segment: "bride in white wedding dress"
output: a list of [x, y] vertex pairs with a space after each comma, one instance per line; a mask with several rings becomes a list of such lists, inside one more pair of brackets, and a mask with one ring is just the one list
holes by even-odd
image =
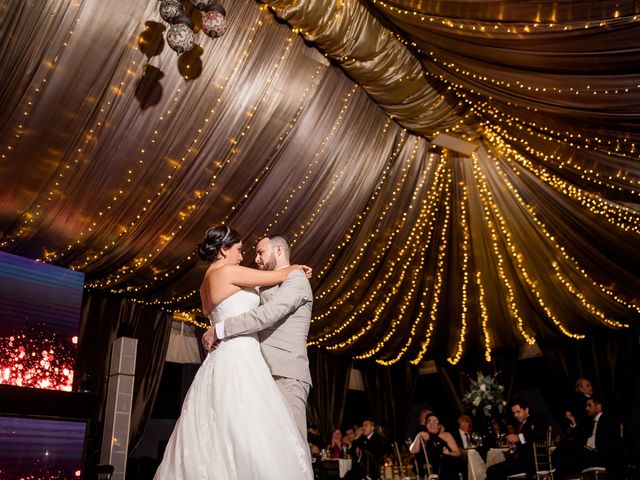
[[[252, 480], [289, 480], [313, 478], [309, 449], [306, 440], [302, 438], [293, 417], [262, 356], [257, 334], [228, 338], [208, 355], [199, 369], [185, 398], [180, 416], [166, 448], [163, 459], [154, 478], [160, 480]], [[293, 266], [277, 271], [263, 271], [239, 266], [242, 259], [240, 234], [226, 226], [209, 228], [204, 241], [199, 246], [199, 255], [210, 262], [201, 289], [202, 305], [212, 324], [253, 309], [259, 305], [260, 299], [254, 287], [274, 285], [283, 282], [290, 271], [300, 268], [309, 273], [308, 267]]]

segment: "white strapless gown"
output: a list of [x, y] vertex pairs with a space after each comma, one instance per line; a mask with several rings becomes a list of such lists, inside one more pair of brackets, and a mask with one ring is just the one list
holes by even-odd
[[[221, 342], [218, 348], [208, 355], [199, 369], [183, 403], [181, 414], [166, 448], [163, 460], [156, 473], [155, 479], [168, 480], [289, 480], [313, 478], [309, 450], [306, 440], [301, 438], [293, 417], [263, 358], [257, 334], [229, 338]], [[221, 302], [210, 314], [210, 320], [214, 323], [250, 310], [259, 305], [259, 296], [253, 291], [241, 290]]]

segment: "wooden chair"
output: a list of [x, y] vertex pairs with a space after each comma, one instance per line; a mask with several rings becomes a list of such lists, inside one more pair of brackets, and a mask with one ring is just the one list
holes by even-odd
[[[594, 466], [583, 469], [580, 474], [580, 480], [590, 479], [599, 480], [604, 477], [607, 478], [607, 469], [602, 466]], [[621, 422], [619, 425], [620, 429], [620, 439], [624, 438], [624, 426]]]
[[[433, 473], [432, 469], [427, 453], [425, 445], [425, 444], [422, 440], [420, 441], [422, 450], [425, 458], [427, 474], [424, 476], [425, 480], [438, 480], [440, 475]], [[416, 467], [418, 467], [417, 460], [416, 461]], [[417, 468], [418, 473], [421, 469]]]
[[599, 480], [607, 475], [607, 471], [605, 467], [597, 466], [593, 466], [595, 467], [590, 467], [586, 468], [581, 471], [580, 476], [581, 480], [592, 478], [595, 480]]
[[508, 476], [508, 480], [520, 480], [527, 479], [532, 477], [536, 480], [554, 480], [554, 475], [555, 469], [552, 464], [552, 458], [551, 454], [554, 448], [552, 440], [552, 431], [551, 426], [549, 426], [544, 440], [536, 441], [533, 447], [535, 471], [533, 475], [523, 472]]
[[552, 464], [552, 452], [554, 448], [552, 440], [552, 431], [551, 426], [549, 426], [544, 440], [534, 443], [535, 476], [536, 480], [546, 479], [553, 480], [555, 469]]

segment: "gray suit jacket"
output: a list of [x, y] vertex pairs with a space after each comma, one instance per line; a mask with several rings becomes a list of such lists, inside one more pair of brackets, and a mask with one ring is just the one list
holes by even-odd
[[224, 320], [224, 338], [258, 332], [263, 355], [272, 375], [296, 379], [312, 385], [306, 345], [312, 311], [313, 297], [311, 288], [308, 280], [301, 270], [292, 271], [282, 284], [261, 291], [261, 305], [251, 311]]

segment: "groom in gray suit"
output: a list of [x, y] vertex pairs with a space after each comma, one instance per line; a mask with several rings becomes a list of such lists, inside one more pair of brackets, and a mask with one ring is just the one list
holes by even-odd
[[[261, 305], [253, 310], [220, 322], [203, 336], [203, 343], [208, 350], [218, 341], [230, 337], [257, 332], [261, 343], [261, 349], [266, 362], [277, 385], [283, 394], [293, 414], [303, 439], [307, 439], [306, 404], [312, 382], [310, 374], [306, 343], [310, 324], [313, 300], [312, 292], [308, 279], [302, 270], [292, 271], [282, 284], [260, 290]], [[277, 235], [273, 235], [260, 240], [256, 246], [256, 263], [261, 270], [277, 270], [290, 265], [290, 247], [285, 237]]]

